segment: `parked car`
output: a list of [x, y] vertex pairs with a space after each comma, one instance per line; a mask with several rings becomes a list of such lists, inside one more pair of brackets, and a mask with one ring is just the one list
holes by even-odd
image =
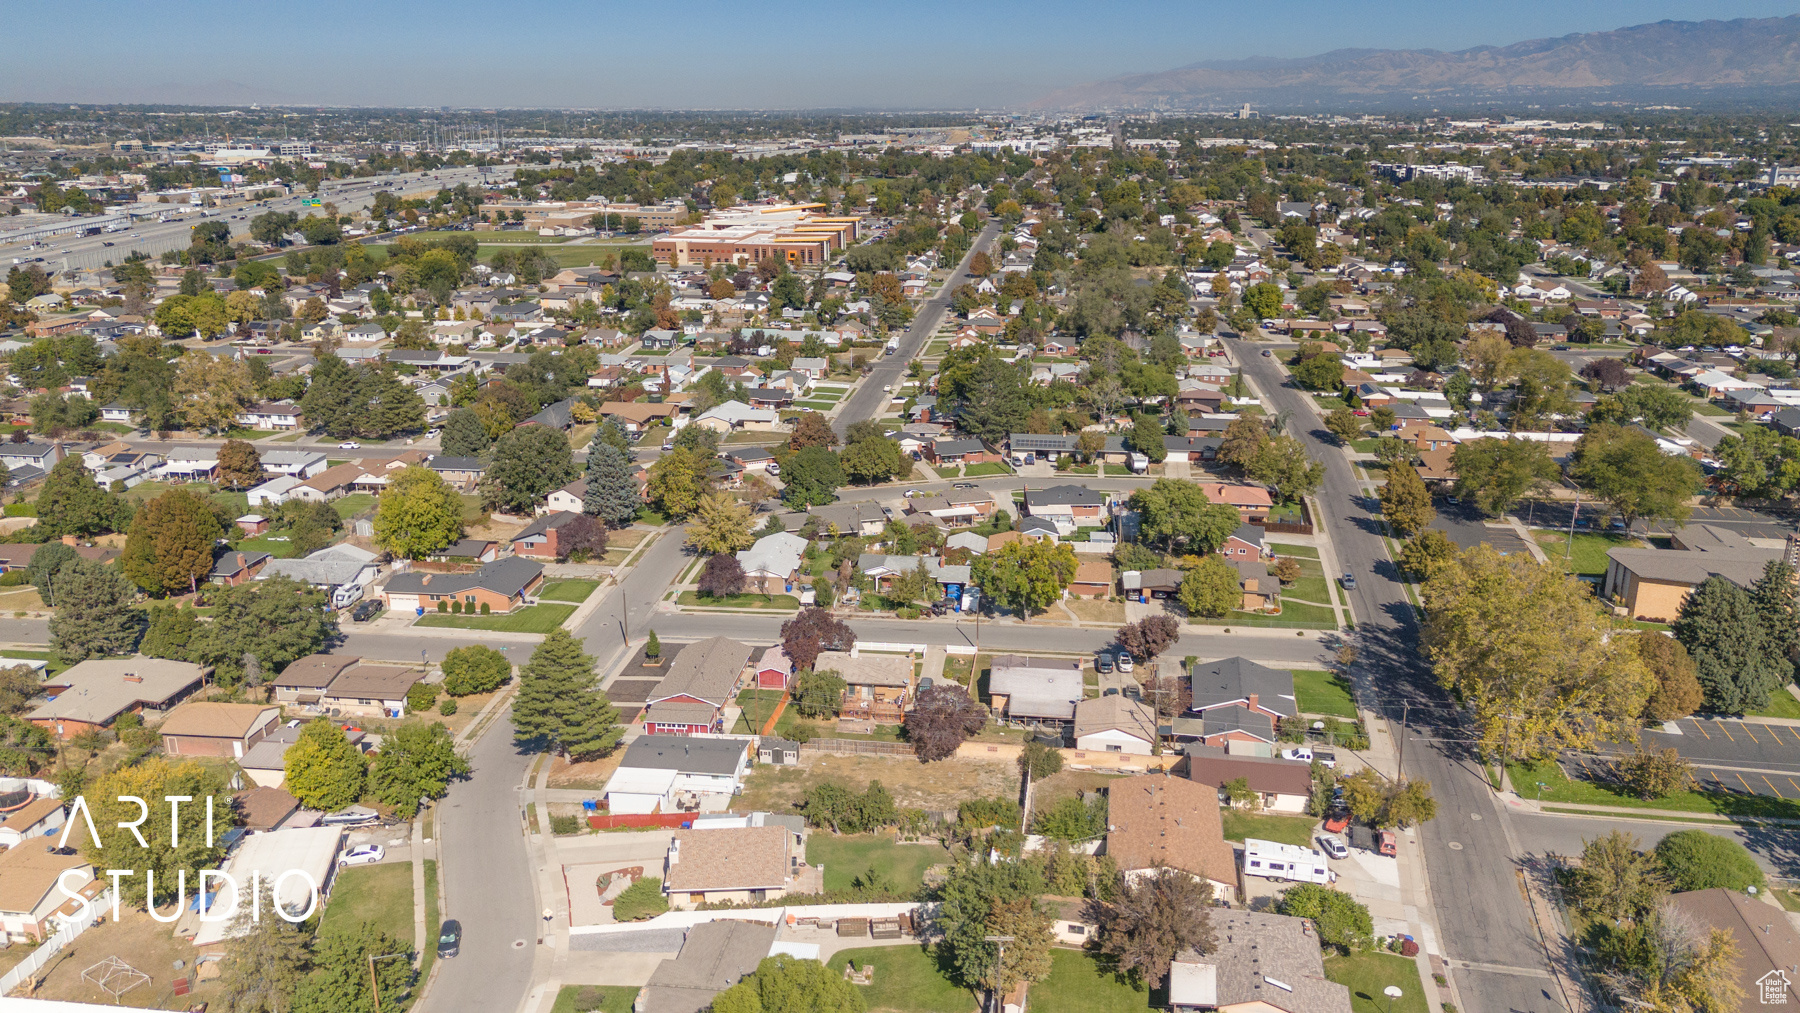
[[1096, 669], [1099, 674], [1110, 674], [1114, 669], [1114, 664], [1112, 656], [1107, 654], [1099, 654], [1096, 658]]
[[1115, 661], [1118, 671], [1123, 674], [1128, 674], [1132, 672], [1134, 662], [1132, 657], [1128, 652], [1122, 651], [1118, 651]]
[[455, 957], [459, 954], [462, 928], [457, 920], [451, 919], [444, 921], [440, 929], [437, 946], [437, 955], [441, 960]]
[[1366, 827], [1354, 826], [1349, 829], [1351, 844], [1359, 849], [1375, 852], [1381, 855], [1391, 857], [1397, 856], [1397, 836], [1392, 830], [1376, 830]]
[[361, 602], [354, 608], [351, 614], [352, 621], [358, 623], [366, 622], [373, 618], [381, 612], [383, 607], [379, 600], [369, 599]]
[[1331, 858], [1341, 860], [1349, 857], [1349, 848], [1342, 839], [1334, 834], [1320, 834], [1317, 839], [1321, 849]]
[[1265, 349], [1260, 353], [1264, 357], [1272, 357], [1272, 350]]
[[372, 844], [354, 847], [343, 853], [339, 860], [340, 869], [355, 865], [372, 864], [379, 862], [384, 858], [385, 852], [383, 846]]
[[958, 482], [953, 484], [953, 489], [971, 489], [975, 488], [974, 483], [966, 482]]
[[345, 441], [338, 445], [338, 449], [361, 449], [361, 444], [355, 441]]
[[1349, 812], [1339, 809], [1328, 812], [1323, 822], [1323, 828], [1330, 833], [1342, 833], [1349, 825], [1352, 818]]
[[1355, 590], [1357, 586], [1355, 577], [1349, 573], [1345, 573], [1341, 581], [1342, 585], [1345, 590]]
[[1336, 761], [1334, 752], [1327, 750], [1305, 745], [1282, 750], [1282, 758], [1297, 761], [1310, 763], [1316, 760], [1328, 769], [1335, 768]]

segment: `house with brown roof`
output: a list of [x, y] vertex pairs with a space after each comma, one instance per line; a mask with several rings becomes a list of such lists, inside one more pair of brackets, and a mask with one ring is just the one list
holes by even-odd
[[422, 671], [412, 667], [359, 664], [346, 670], [335, 679], [322, 695], [320, 708], [333, 715], [399, 718], [406, 717], [406, 692], [425, 675]]
[[328, 502], [342, 497], [352, 492], [355, 484], [366, 472], [360, 463], [347, 463], [330, 468], [300, 483], [291, 490], [289, 497], [308, 502]]
[[1242, 599], [1239, 607], [1242, 611], [1253, 612], [1279, 608], [1280, 602], [1280, 580], [1271, 574], [1268, 562], [1260, 558], [1227, 560], [1238, 573]]
[[1214, 949], [1203, 955], [1193, 950], [1181, 951], [1171, 962], [1167, 981], [1169, 1009], [1177, 1013], [1352, 1013], [1350, 988], [1326, 978], [1317, 931], [1306, 918], [1232, 909], [1211, 914]]
[[1077, 750], [1140, 755], [1151, 755], [1158, 737], [1158, 725], [1155, 711], [1140, 701], [1121, 695], [1112, 695], [1081, 700], [1075, 707], [1074, 742]]
[[277, 787], [260, 786], [235, 793], [232, 798], [232, 805], [239, 818], [239, 825], [249, 832], [265, 832], [279, 829], [299, 808], [299, 802], [295, 796]]
[[706, 903], [732, 902], [747, 903], [777, 898], [787, 893], [802, 861], [794, 845], [794, 833], [785, 826], [766, 826], [675, 831], [664, 862], [663, 887], [673, 908], [692, 909]]
[[1454, 452], [1453, 446], [1419, 452], [1416, 468], [1421, 478], [1428, 483], [1439, 484], [1450, 484], [1456, 481], [1457, 475], [1452, 463]]
[[268, 735], [280, 722], [280, 709], [272, 706], [208, 701], [191, 702], [180, 705], [171, 712], [159, 728], [165, 753], [171, 756], [210, 756], [242, 758], [249, 749]]
[[678, 406], [670, 403], [626, 402], [609, 401], [602, 404], [598, 413], [603, 418], [612, 420], [628, 433], [635, 434], [658, 422], [672, 419], [677, 413]]
[[1089, 560], [1079, 563], [1073, 580], [1067, 589], [1067, 596], [1078, 598], [1109, 598], [1115, 593], [1112, 567], [1110, 563], [1104, 560]]
[[0, 848], [15, 848], [30, 839], [52, 834], [65, 824], [65, 807], [60, 799], [38, 796], [0, 815]]
[[839, 717], [883, 724], [898, 724], [904, 720], [906, 709], [912, 699], [914, 680], [914, 663], [911, 656], [867, 653], [854, 646], [848, 652], [828, 651], [819, 653], [813, 667], [816, 672], [834, 671], [846, 682]]
[[1737, 947], [1735, 978], [1744, 995], [1740, 1009], [1750, 1011], [1800, 1002], [1800, 937], [1781, 908], [1737, 891], [1719, 888], [1673, 894], [1668, 901], [1704, 926], [1730, 933]]
[[1266, 487], [1240, 483], [1200, 482], [1200, 486], [1204, 495], [1213, 503], [1228, 505], [1238, 510], [1241, 521], [1248, 523], [1258, 523], [1266, 520], [1273, 506], [1273, 501]]
[[[0, 853], [0, 936], [12, 943], [40, 943], [56, 931], [53, 917], [66, 905], [77, 905], [58, 888], [59, 880], [74, 890], [97, 882], [92, 865], [73, 848], [58, 849], [54, 842], [34, 840]], [[62, 880], [63, 874], [72, 872], [67, 881]]]
[[1237, 897], [1239, 874], [1233, 850], [1223, 837], [1222, 820], [1216, 789], [1162, 772], [1117, 779], [1108, 786], [1108, 829], [1104, 847], [1127, 879], [1138, 880], [1162, 867], [1172, 868], [1212, 884], [1217, 898], [1229, 900]]
[[1759, 579], [1767, 562], [1792, 557], [1797, 547], [1795, 536], [1789, 535], [1787, 549], [1759, 546], [1733, 530], [1707, 525], [1689, 525], [1676, 532], [1671, 549], [1640, 548], [1615, 548], [1608, 550], [1608, 567], [1602, 584], [1601, 597], [1625, 608], [1633, 619], [1672, 623], [1692, 590], [1715, 575], [1747, 589]]
[[1259, 793], [1260, 808], [1269, 812], [1303, 814], [1312, 795], [1311, 764], [1287, 759], [1229, 754], [1223, 747], [1196, 744], [1186, 747], [1188, 779], [1220, 790], [1220, 804], [1231, 804], [1224, 786], [1242, 778], [1250, 790]]
[[293, 661], [271, 682], [274, 703], [310, 711], [317, 709], [325, 691], [339, 674], [360, 661], [360, 657], [320, 653], [307, 656]]

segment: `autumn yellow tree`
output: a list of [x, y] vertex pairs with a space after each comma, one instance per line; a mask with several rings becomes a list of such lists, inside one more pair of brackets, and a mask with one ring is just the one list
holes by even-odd
[[198, 430], [223, 431], [232, 427], [243, 409], [254, 398], [255, 386], [245, 363], [194, 349], [179, 360], [174, 386], [177, 401], [189, 427]]
[[1621, 638], [1610, 635], [1610, 622], [1585, 584], [1554, 566], [1539, 564], [1523, 553], [1503, 556], [1485, 544], [1462, 552], [1425, 582], [1422, 595], [1426, 613], [1425, 646], [1440, 683], [1469, 706], [1483, 751], [1504, 761], [1541, 756], [1566, 748], [1588, 748], [1601, 739], [1622, 740], [1635, 736], [1638, 718], [1657, 683], [1636, 650]]

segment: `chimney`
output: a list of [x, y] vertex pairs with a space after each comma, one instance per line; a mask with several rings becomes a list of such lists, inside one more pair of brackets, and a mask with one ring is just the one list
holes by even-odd
[[1247, 707], [1253, 710], [1257, 709], [1259, 704], [1259, 693], [1252, 692], [1247, 695]]
[[143, 683], [143, 678], [135, 673], [128, 672], [123, 674], [123, 681], [131, 683]]
[[431, 574], [427, 572], [422, 579], [422, 585], [428, 585], [431, 581]]
[[[78, 546], [78, 540], [76, 536], [72, 534], [66, 534], [61, 537], [61, 542], [66, 545], [72, 547]], [[1790, 545], [1792, 540], [1790, 535]]]

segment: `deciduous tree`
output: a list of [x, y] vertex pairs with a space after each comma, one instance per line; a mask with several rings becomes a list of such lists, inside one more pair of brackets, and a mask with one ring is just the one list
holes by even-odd
[[752, 517], [750, 508], [728, 495], [720, 493], [708, 493], [700, 497], [695, 511], [688, 524], [685, 544], [696, 553], [714, 555], [733, 552], [748, 548], [757, 541], [752, 531]]
[[1198, 484], [1187, 480], [1159, 478], [1149, 487], [1134, 492], [1130, 500], [1132, 507], [1140, 512], [1140, 535], [1153, 539], [1160, 538], [1171, 553], [1179, 548], [1188, 554], [1202, 555], [1215, 552], [1242, 523], [1237, 510], [1230, 505], [1211, 502]]
[[712, 998], [712, 1013], [862, 1013], [867, 1007], [859, 989], [844, 976], [830, 972], [819, 961], [781, 955], [764, 958], [755, 971]]
[[1323, 482], [1326, 466], [1311, 459], [1302, 443], [1294, 437], [1283, 434], [1272, 438], [1262, 445], [1246, 470], [1249, 477], [1270, 487], [1280, 501], [1292, 503], [1316, 491]]
[[1696, 665], [1682, 644], [1672, 637], [1657, 632], [1645, 631], [1622, 636], [1636, 651], [1656, 681], [1656, 686], [1647, 702], [1644, 715], [1646, 719], [1659, 722], [1670, 721], [1693, 714], [1701, 705], [1705, 696], [1698, 681]]
[[1483, 511], [1491, 515], [1503, 514], [1527, 494], [1548, 484], [1561, 474], [1544, 443], [1532, 440], [1483, 438], [1459, 444], [1452, 453], [1452, 468], [1457, 476], [1456, 491], [1459, 496], [1472, 499]]
[[481, 645], [468, 645], [449, 650], [442, 663], [445, 690], [452, 698], [495, 691], [511, 679], [512, 667], [506, 655], [495, 649]]
[[964, 687], [951, 684], [935, 684], [919, 693], [913, 707], [906, 713], [904, 725], [908, 740], [916, 746], [920, 759], [928, 762], [950, 757], [967, 737], [981, 731], [988, 719], [987, 709], [971, 698]]
[[1028, 621], [1033, 611], [1045, 609], [1062, 598], [1063, 592], [1073, 580], [1078, 566], [1071, 546], [1039, 540], [1007, 542], [1000, 549], [975, 558], [971, 575], [987, 599], [994, 601], [999, 607], [1017, 609], [1023, 619]]
[[259, 453], [253, 445], [244, 440], [228, 440], [220, 448], [218, 454], [219, 471], [218, 480], [221, 487], [229, 489], [243, 489], [257, 484], [263, 479]]
[[55, 539], [70, 534], [86, 537], [114, 530], [113, 525], [118, 512], [110, 496], [100, 488], [83, 464], [79, 454], [66, 456], [53, 467], [37, 497], [38, 528]]
[[1348, 444], [1360, 435], [1363, 427], [1362, 421], [1349, 407], [1340, 407], [1329, 413], [1325, 419], [1326, 428], [1344, 444]]
[[1641, 799], [1648, 800], [1660, 799], [1695, 786], [1691, 765], [1672, 747], [1656, 750], [1645, 750], [1640, 746], [1637, 751], [1620, 758], [1614, 764], [1615, 774], [1622, 785]]
[[1569, 894], [1576, 907], [1584, 913], [1616, 921], [1634, 920], [1646, 914], [1666, 891], [1667, 887], [1655, 858], [1639, 849], [1639, 843], [1634, 836], [1615, 830], [1604, 836], [1584, 842], [1580, 868], [1573, 874]]
[[745, 573], [738, 559], [732, 553], [723, 552], [713, 554], [707, 561], [697, 580], [697, 590], [701, 595], [709, 597], [726, 597], [742, 593], [745, 586]]
[[1636, 652], [1611, 634], [1611, 625], [1586, 586], [1554, 565], [1538, 564], [1525, 554], [1503, 556], [1484, 544], [1461, 553], [1426, 582], [1421, 593], [1427, 615], [1424, 641], [1440, 684], [1457, 695], [1470, 710], [1477, 738], [1483, 751], [1509, 761], [1570, 748], [1587, 748], [1600, 739], [1620, 740], [1636, 735], [1636, 722], [1655, 684]]
[[803, 413], [795, 420], [788, 442], [790, 449], [798, 451], [815, 445], [829, 449], [837, 444], [837, 436], [826, 417], [818, 412], [808, 411]]
[[1409, 537], [1423, 529], [1434, 519], [1436, 513], [1429, 491], [1414, 467], [1405, 463], [1398, 463], [1388, 468], [1388, 478], [1380, 493], [1384, 515], [1397, 533], [1404, 537]]
[[844, 484], [845, 476], [838, 456], [825, 447], [816, 445], [801, 450], [790, 457], [782, 472], [783, 485], [782, 500], [792, 508], [800, 509], [828, 504], [836, 500], [836, 490]]
[[1308, 918], [1313, 921], [1322, 943], [1346, 952], [1364, 948], [1372, 943], [1373, 931], [1372, 918], [1366, 906], [1354, 900], [1350, 895], [1327, 886], [1307, 883], [1290, 888], [1283, 892], [1275, 907], [1278, 913], [1292, 917]]
[[189, 653], [191, 661], [214, 666], [216, 680], [230, 687], [244, 675], [244, 656], [253, 655], [264, 672], [278, 673], [294, 660], [321, 651], [328, 637], [336, 632], [336, 619], [328, 612], [324, 592], [281, 575], [214, 592], [212, 621], [201, 626], [190, 641]]
[[1211, 884], [1179, 870], [1163, 867], [1134, 880], [1126, 880], [1112, 904], [1090, 901], [1087, 916], [1099, 926], [1099, 950], [1116, 960], [1119, 971], [1154, 990], [1163, 986], [1175, 955], [1191, 950], [1203, 956], [1217, 948], [1208, 914], [1214, 900]]
[[1571, 469], [1572, 477], [1608, 504], [1629, 526], [1641, 518], [1659, 518], [1678, 526], [1691, 514], [1690, 500], [1701, 485], [1700, 467], [1688, 456], [1664, 454], [1654, 439], [1641, 431], [1610, 424], [1592, 425], [1575, 444]]
[[408, 721], [386, 736], [370, 770], [370, 786], [373, 796], [407, 818], [416, 813], [422, 799], [442, 799], [451, 780], [468, 776], [471, 768], [467, 759], [458, 753], [449, 731], [443, 724], [433, 721]]
[[448, 548], [463, 536], [463, 505], [459, 495], [438, 473], [424, 466], [414, 465], [402, 469], [390, 478], [388, 486], [381, 494], [374, 523], [374, 536], [378, 545], [400, 558], [419, 559]]
[[[170, 905], [176, 895], [179, 873], [191, 888], [197, 883], [200, 869], [219, 869], [224, 861], [224, 834], [238, 823], [225, 773], [194, 761], [174, 762], [153, 756], [133, 765], [119, 767], [84, 786], [98, 841], [89, 835], [84, 821], [77, 819], [67, 839], [95, 869], [133, 869], [133, 875], [119, 877], [119, 891], [129, 903]], [[191, 800], [175, 806], [162, 801], [170, 796], [186, 796]], [[143, 843], [120, 825], [135, 822]], [[212, 838], [207, 837], [207, 812], [212, 814]], [[131, 798], [155, 801], [142, 809]]]
[[[1021, 980], [1041, 980], [1049, 972], [1050, 917], [1035, 901], [1046, 889], [1038, 866], [1021, 862], [957, 863], [937, 893], [939, 902], [934, 925], [941, 933], [944, 958], [956, 982], [970, 988], [990, 988], [1003, 993]], [[1002, 953], [986, 936], [1013, 935]]]
[[1177, 597], [1190, 615], [1215, 618], [1224, 616], [1242, 605], [1243, 595], [1238, 571], [1216, 555], [1206, 555], [1199, 564], [1184, 574]]
[[805, 608], [793, 618], [783, 623], [781, 633], [783, 649], [797, 671], [811, 670], [820, 653], [827, 651], [848, 651], [856, 642], [855, 633], [847, 624], [833, 617], [828, 610], [821, 608]]
[[325, 812], [335, 812], [359, 801], [364, 791], [367, 764], [361, 753], [348, 740], [342, 728], [326, 718], [317, 718], [302, 727], [298, 738], [283, 756], [286, 789], [306, 808]]
[[122, 571], [147, 592], [158, 595], [192, 591], [213, 569], [215, 542], [224, 533], [218, 517], [209, 503], [184, 489], [172, 489], [152, 500], [136, 512], [120, 563]]
[[1157, 657], [1178, 640], [1180, 633], [1180, 624], [1174, 617], [1166, 615], [1152, 615], [1134, 623], [1127, 624], [1119, 628], [1116, 633], [1117, 642], [1135, 658], [1147, 660]]

